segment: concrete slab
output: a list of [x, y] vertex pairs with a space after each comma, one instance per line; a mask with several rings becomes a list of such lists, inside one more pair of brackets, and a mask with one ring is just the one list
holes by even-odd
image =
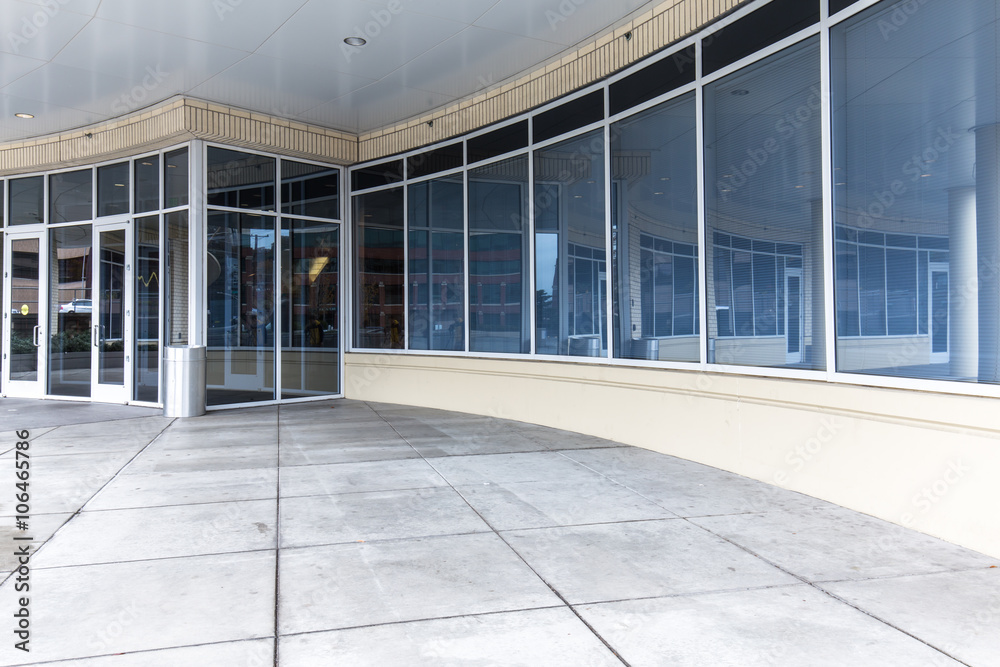
[[[4, 548], [0, 549], [0, 580], [19, 565], [15, 551], [22, 544], [28, 544], [30, 552], [36, 551], [74, 514], [68, 513], [57, 514], [32, 514], [27, 522], [28, 530], [23, 531], [16, 528], [15, 516], [6, 516], [0, 517], [0, 543]], [[34, 539], [30, 542], [14, 541], [15, 537], [30, 537]]]
[[151, 559], [275, 549], [276, 543], [275, 519], [277, 512], [275, 499], [251, 501], [88, 512], [80, 513], [53, 536], [32, 560], [34, 569]]
[[842, 667], [846, 665], [919, 665], [946, 667], [960, 664], [924, 644], [808, 586], [799, 585], [771, 589], [617, 602], [576, 607], [580, 614], [631, 666], [742, 667]]
[[588, 667], [618, 667], [622, 664], [569, 609], [559, 608], [500, 613], [427, 621], [422, 621], [290, 636], [279, 638], [279, 661], [288, 665], [325, 665], [336, 655], [337, 663], [357, 667], [383, 667], [395, 665], [438, 667], [480, 665], [515, 667], [559, 666]]
[[794, 583], [798, 580], [737, 547], [680, 519], [661, 520], [504, 532], [503, 536], [534, 570], [571, 604], [770, 586]]
[[561, 602], [549, 589], [495, 534], [475, 534], [286, 550], [280, 558], [279, 634], [287, 634], [358, 627], [366, 625], [558, 606]]
[[211, 644], [179, 648], [137, 652], [126, 654], [118, 654], [95, 658], [89, 658], [58, 663], [58, 665], [77, 667], [174, 667], [190, 665], [237, 665], [247, 667], [269, 667], [274, 664], [274, 639], [263, 639]]
[[277, 463], [277, 444], [272, 440], [264, 437], [263, 441], [259, 440], [244, 441], [242, 445], [234, 442], [231, 446], [216, 447], [211, 439], [202, 439], [202, 447], [189, 447], [163, 448], [158, 444], [145, 452], [125, 470], [125, 474], [142, 474], [168, 472], [190, 472], [204, 470], [225, 470], [254, 469], [262, 467], [274, 467]]
[[445, 486], [447, 482], [424, 460], [391, 460], [393, 461], [346, 463], [284, 468], [280, 469], [280, 495], [284, 497], [412, 489]]
[[281, 548], [380, 540], [480, 532], [490, 532], [489, 528], [455, 491], [446, 487], [409, 490], [283, 498], [280, 506]]
[[787, 511], [761, 514], [698, 518], [692, 521], [810, 581], [853, 580], [887, 576], [969, 569], [981, 566], [1000, 565], [1000, 561], [926, 535], [904, 529], [884, 521], [842, 508]]
[[968, 665], [975, 667], [989, 667], [1000, 663], [1000, 567], [967, 571], [891, 578], [859, 582], [822, 583], [823, 588], [870, 614], [922, 640]]
[[557, 453], [546, 451], [542, 452], [500, 454], [477, 456], [458, 456], [432, 460], [428, 462], [453, 485], [468, 485], [488, 483], [505, 483], [546, 481], [555, 479], [567, 482], [586, 482], [600, 479], [600, 475]]
[[497, 530], [505, 530], [669, 518], [677, 518], [674, 514], [609, 480], [597, 478], [592, 480], [566, 482], [560, 480], [533, 482], [489, 483], [456, 487], [466, 500]]
[[277, 470], [273, 468], [252, 468], [248, 469], [153, 473], [120, 475], [105, 486], [87, 505], [88, 510], [122, 509], [202, 503], [210, 503], [277, 498]]
[[[31, 607], [32, 641], [30, 654], [17, 651], [8, 640], [0, 644], [0, 664], [13, 665], [269, 637], [274, 631], [274, 552], [257, 552], [34, 570], [31, 583], [36, 594]], [[16, 610], [13, 580], [0, 585], [0, 609]]]

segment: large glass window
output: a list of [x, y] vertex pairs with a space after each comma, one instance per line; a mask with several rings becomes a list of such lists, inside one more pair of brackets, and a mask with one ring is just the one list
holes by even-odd
[[617, 333], [615, 357], [688, 361], [699, 361], [697, 160], [696, 155], [696, 113], [694, 95], [688, 95], [612, 125], [612, 221], [614, 278], [614, 319]]
[[604, 192], [604, 132], [599, 130], [535, 151], [534, 159], [535, 280], [536, 352], [580, 356], [602, 356], [606, 354], [608, 337], [606, 329], [607, 275]]
[[339, 171], [333, 168], [287, 160], [281, 161], [282, 190], [282, 213], [333, 219], [339, 219]]
[[273, 217], [251, 214], [210, 212], [208, 218], [208, 251], [210, 264], [218, 264], [221, 270], [208, 285], [208, 405], [231, 404], [274, 399], [276, 318], [275, 285], [275, 221]]
[[97, 216], [103, 216], [125, 214], [129, 213], [129, 162], [118, 163], [97, 168], [98, 196]]
[[833, 28], [831, 42], [834, 77], [835, 285], [838, 370], [904, 377], [949, 379], [995, 383], [1000, 379], [1000, 273], [995, 269], [998, 255], [998, 189], [1000, 185], [998, 115], [998, 6], [993, 0], [971, 0], [961, 3], [930, 0], [913, 13], [906, 2], [883, 2]]
[[274, 211], [275, 203], [275, 188], [276, 162], [275, 158], [215, 147], [209, 147], [207, 153], [207, 181], [208, 187], [207, 202], [209, 206]]
[[154, 211], [160, 208], [160, 190], [159, 186], [160, 176], [160, 158], [157, 154], [136, 159], [134, 163], [134, 207], [136, 213]]
[[469, 308], [470, 351], [485, 352], [526, 353], [530, 351], [529, 291], [528, 260], [528, 165], [527, 156], [521, 156], [469, 170], [468, 181], [469, 219]]
[[187, 205], [189, 200], [188, 189], [188, 148], [181, 148], [164, 154], [165, 169], [164, 174], [164, 207], [169, 208]]
[[49, 233], [49, 300], [50, 306], [48, 336], [48, 393], [53, 395], [89, 397], [91, 392], [92, 296], [94, 281], [93, 270], [91, 225], [80, 225], [52, 229]]
[[160, 244], [159, 217], [154, 215], [136, 219], [134, 223], [135, 264], [134, 281], [135, 309], [134, 324], [134, 374], [134, 398], [139, 401], [158, 402], [160, 343]]
[[9, 179], [10, 196], [8, 225], [36, 224], [44, 221], [43, 213], [44, 209], [44, 176], [34, 176], [25, 178]]
[[282, 377], [281, 398], [294, 398], [339, 393], [339, 295], [339, 225], [285, 218], [281, 224], [282, 275], [281, 280], [281, 359]]
[[77, 171], [53, 174], [49, 177], [50, 223], [57, 223], [90, 220], [93, 215], [93, 173], [91, 168]]
[[404, 296], [404, 212], [402, 187], [359, 195], [353, 198], [354, 239], [356, 251], [354, 290], [356, 308], [355, 323], [355, 345], [364, 348], [403, 348], [405, 327]]
[[814, 37], [705, 87], [706, 221], [713, 248], [707, 259], [709, 361], [725, 364], [821, 369], [825, 367], [821, 158], [821, 109], [819, 40]]
[[465, 350], [464, 296], [465, 266], [463, 179], [460, 175], [446, 177], [413, 184], [408, 187], [408, 247], [409, 345], [410, 349]]

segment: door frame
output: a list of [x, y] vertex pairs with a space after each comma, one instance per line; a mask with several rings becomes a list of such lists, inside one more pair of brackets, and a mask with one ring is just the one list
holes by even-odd
[[948, 363], [950, 359], [950, 332], [951, 322], [950, 303], [945, 304], [945, 314], [947, 325], [945, 329], [945, 352], [934, 352], [935, 333], [934, 316], [934, 274], [943, 273], [946, 277], [948, 283], [945, 293], [950, 302], [950, 270], [948, 262], [928, 262], [928, 271], [927, 275], [928, 283], [928, 343], [929, 363]]
[[[784, 272], [784, 309], [785, 353], [786, 363], [801, 363], [803, 358], [804, 336], [804, 303], [803, 280], [803, 269], [799, 267], [785, 267]], [[790, 312], [791, 300], [789, 296], [789, 281], [793, 278], [798, 280], [798, 297], [797, 301], [798, 315], [798, 348], [796, 352], [790, 351], [789, 346], [791, 339], [789, 335]]]
[[[132, 333], [133, 288], [132, 279], [132, 264], [134, 263], [133, 232], [131, 221], [127, 217], [93, 223], [92, 235], [94, 287], [92, 297], [91, 333], [91, 401], [98, 402], [127, 404], [132, 396], [132, 377], [133, 371], [131, 358], [134, 344]], [[125, 231], [125, 245], [121, 307], [125, 311], [121, 314], [122, 325], [123, 381], [121, 385], [100, 382], [101, 339], [100, 326], [102, 295], [105, 288], [102, 282], [101, 262], [102, 262], [101, 234], [115, 231]]]
[[[2, 345], [3, 363], [3, 394], [7, 396], [27, 398], [42, 398], [47, 394], [48, 322], [48, 230], [21, 231], [8, 229], [4, 236], [4, 281], [3, 294], [0, 298], [3, 305]], [[11, 357], [10, 352], [13, 302], [13, 250], [12, 245], [15, 240], [38, 239], [39, 262], [38, 299], [37, 303], [38, 321], [34, 331], [34, 340], [37, 356], [36, 379], [32, 381], [13, 380], [10, 376], [11, 370]]]

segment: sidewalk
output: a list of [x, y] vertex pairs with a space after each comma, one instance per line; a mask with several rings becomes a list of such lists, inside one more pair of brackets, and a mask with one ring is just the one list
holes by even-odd
[[[187, 420], [165, 419], [155, 409], [0, 398], [0, 562], [7, 574], [17, 566], [14, 537], [32, 536], [28, 594], [15, 592], [16, 574], [0, 585], [0, 665], [53, 664], [85, 667], [454, 665], [611, 666], [679, 665], [997, 666], [1000, 654], [1000, 561], [830, 504], [708, 467], [601, 439], [515, 422], [435, 410], [343, 400], [217, 412]], [[30, 431], [30, 519], [27, 533], [15, 529], [15, 429]], [[30, 654], [15, 649], [18, 597], [29, 596]]]

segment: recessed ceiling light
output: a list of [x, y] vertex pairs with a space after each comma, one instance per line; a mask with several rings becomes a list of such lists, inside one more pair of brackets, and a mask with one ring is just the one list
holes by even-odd
[[743, 96], [748, 95], [750, 91], [746, 89], [735, 89], [731, 91], [731, 94], [735, 96]]
[[150, 162], [142, 162], [141, 165], [146, 166], [152, 166], [152, 163]]
[[353, 37], [348, 37], [343, 40], [348, 45], [356, 47], [364, 46], [368, 42], [364, 38], [355, 36], [351, 36]]
[[34, 118], [34, 115], [29, 113], [14, 113], [15, 117], [25, 119], [30, 119]]

